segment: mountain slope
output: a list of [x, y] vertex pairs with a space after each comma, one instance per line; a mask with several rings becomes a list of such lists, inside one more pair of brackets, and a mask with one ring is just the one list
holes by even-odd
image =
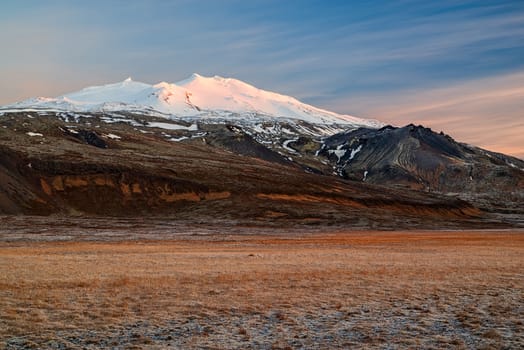
[[380, 129], [359, 129], [333, 135], [324, 139], [318, 155], [328, 159], [339, 176], [358, 181], [446, 194], [452, 196], [457, 196], [489, 210], [496, 210], [500, 207], [515, 211], [520, 215], [524, 213], [524, 161], [519, 159], [457, 142], [447, 135], [435, 132], [421, 126], [409, 125], [401, 128], [387, 127]]
[[246, 222], [338, 223], [355, 227], [451, 227], [469, 225], [485, 227], [493, 222], [524, 226], [524, 164], [521, 160], [456, 142], [448, 136], [420, 126], [409, 125], [403, 128], [383, 127], [377, 122], [338, 115], [303, 104], [293, 98], [261, 90], [234, 79], [194, 75], [184, 81], [174, 84], [161, 83], [153, 86], [128, 79], [120, 83], [88, 88], [54, 99], [33, 99], [0, 108], [0, 213], [104, 215], [155, 215], [198, 220], [214, 220], [218, 217]]
[[[230, 145], [197, 139], [172, 142], [161, 131], [154, 128], [134, 126], [127, 123], [105, 123], [96, 115], [76, 121], [65, 121], [53, 114], [46, 116], [26, 112], [22, 113], [7, 113], [0, 121], [0, 214], [45, 214], [124, 216], [157, 216], [179, 220], [204, 221], [223, 221], [231, 223], [275, 225], [301, 224], [340, 225], [357, 228], [430, 227], [474, 227], [494, 224], [491, 220], [465, 201], [425, 193], [400, 191], [379, 186], [348, 181], [334, 176], [326, 176], [310, 173], [300, 164], [289, 160], [276, 152], [270, 157], [256, 152], [271, 152], [268, 148], [248, 154], [252, 147], [260, 146], [258, 142], [239, 141], [240, 151], [233, 153]], [[234, 144], [239, 134], [233, 131], [222, 131], [222, 141]], [[213, 127], [229, 129], [222, 124]]]

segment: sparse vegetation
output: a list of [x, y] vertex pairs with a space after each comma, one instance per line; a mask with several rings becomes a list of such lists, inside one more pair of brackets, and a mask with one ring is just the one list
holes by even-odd
[[30, 348], [246, 348], [346, 348], [355, 347], [378, 348], [522, 348], [524, 344], [523, 308], [524, 278], [524, 237], [521, 232], [363, 232], [344, 233], [260, 236], [242, 235], [186, 236], [173, 240], [147, 241], [80, 242], [75, 240], [66, 242], [3, 241], [0, 251], [0, 342], [7, 349]]

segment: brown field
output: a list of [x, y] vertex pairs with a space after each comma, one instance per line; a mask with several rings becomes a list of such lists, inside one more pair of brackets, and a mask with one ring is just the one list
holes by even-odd
[[397, 348], [515, 349], [524, 348], [524, 232], [489, 231], [452, 232], [367, 232], [310, 233], [287, 235], [216, 235], [182, 236], [168, 240], [106, 241], [66, 241], [4, 240], [0, 244], [0, 347], [11, 349], [40, 348], [67, 349], [88, 349], [111, 348], [123, 349], [252, 348], [260, 349]]

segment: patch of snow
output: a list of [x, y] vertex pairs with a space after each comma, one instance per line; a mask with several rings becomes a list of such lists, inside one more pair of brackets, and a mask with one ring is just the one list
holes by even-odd
[[[35, 99], [31, 99], [23, 101], [14, 104], [1, 107], [0, 108], [0, 114], [4, 114], [9, 112], [13, 113], [24, 112], [34, 112], [41, 113], [42, 111], [49, 112], [64, 112], [64, 109], [55, 109], [47, 107], [37, 108], [36, 108], [29, 106], [31, 100], [37, 100]], [[16, 104], [21, 104], [21, 107], [16, 107], [12, 108], [12, 106], [18, 105]]]
[[187, 126], [176, 124], [160, 122], [150, 122], [146, 125], [149, 127], [154, 127], [169, 130], [180, 130], [197, 131], [199, 126], [195, 123], [189, 126]]
[[362, 147], [362, 145], [359, 145], [354, 151], [352, 148], [351, 153], [349, 159], [350, 160], [352, 160], [357, 153], [361, 151]]
[[282, 145], [284, 149], [285, 149], [293, 153], [297, 153], [298, 152], [294, 149], [288, 146], [290, 143], [298, 141], [298, 138], [294, 139], [292, 139], [284, 141], [283, 145]]
[[257, 123], [253, 125], [252, 126], [252, 127], [256, 133], [261, 134], [276, 135], [280, 134], [280, 127], [277, 123], [277, 125], [273, 125], [267, 126], [262, 123]]
[[115, 123], [120, 123], [118, 122], [126, 123], [132, 126], [138, 126], [142, 127], [144, 125], [133, 119], [130, 119], [126, 117], [122, 117], [118, 115], [110, 115], [108, 116], [102, 116], [100, 119], [106, 123], [110, 124]]
[[39, 133], [31, 132], [27, 132], [26, 134], [31, 137], [43, 137], [43, 134]]
[[340, 161], [342, 157], [344, 157], [347, 151], [342, 149], [338, 148], [335, 150], [328, 150], [329, 155], [330, 154], [334, 154], [336, 155], [338, 159], [337, 161]]
[[507, 164], [513, 168], [517, 169], [521, 171], [524, 171], [524, 169], [523, 168], [519, 168], [518, 166], [513, 163], [508, 161]]
[[282, 127], [281, 129], [282, 133], [290, 134], [291, 135], [295, 135], [296, 133], [296, 132], [292, 130], [285, 127]]
[[364, 170], [364, 175], [362, 181], [366, 181], [368, 173], [367, 169], [365, 172]]
[[72, 128], [77, 127], [75, 126], [70, 126], [72, 127], [65, 128], [59, 127], [59, 130], [63, 131], [62, 132], [74, 134], [78, 134], [78, 132]]
[[319, 156], [319, 153], [323, 150], [324, 150], [326, 146], [323, 142], [321, 146], [315, 153], [315, 156]]
[[111, 139], [118, 140], [122, 139], [121, 138], [121, 137], [117, 135], [110, 133], [111, 134], [105, 134], [101, 136]]
[[58, 114], [58, 118], [59, 118], [65, 122], [71, 122], [78, 123], [80, 122], [80, 118], [91, 118], [91, 116], [89, 115], [67, 112], [65, 113], [60, 113]]
[[240, 134], [242, 133], [242, 129], [236, 126], [232, 125], [231, 127], [230, 125], [230, 129], [235, 133]]
[[176, 138], [172, 138], [168, 139], [169, 141], [178, 142], [188, 139], [189, 139], [189, 137], [183, 136], [182, 137]]

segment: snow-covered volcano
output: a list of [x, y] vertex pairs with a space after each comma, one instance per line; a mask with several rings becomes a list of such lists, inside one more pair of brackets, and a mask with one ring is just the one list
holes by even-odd
[[194, 73], [189, 78], [174, 84], [163, 82], [153, 85], [134, 81], [130, 78], [118, 83], [90, 87], [54, 98], [33, 98], [0, 108], [0, 111], [12, 109], [28, 109], [79, 112], [119, 112], [124, 111], [160, 115], [169, 118], [211, 119], [232, 120], [239, 119], [300, 120], [314, 124], [329, 124], [346, 125], [350, 127], [370, 127], [374, 128], [382, 126], [381, 122], [346, 115], [342, 115], [305, 104], [292, 97], [259, 89], [239, 80], [216, 76], [208, 78]]

